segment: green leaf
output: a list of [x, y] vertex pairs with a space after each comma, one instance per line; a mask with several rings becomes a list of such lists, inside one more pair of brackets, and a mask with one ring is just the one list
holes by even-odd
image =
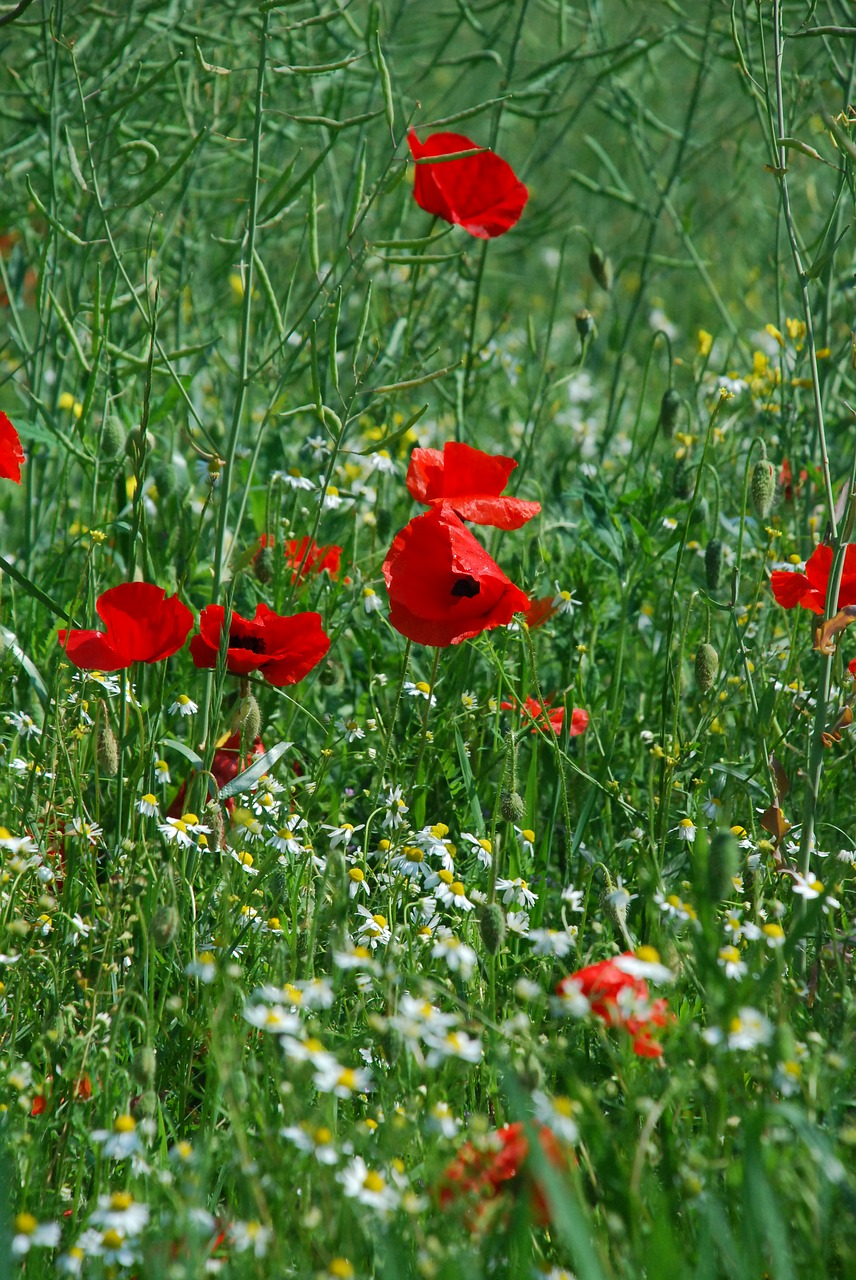
[[294, 744], [284, 741], [275, 745], [257, 759], [253, 765], [224, 785], [220, 790], [220, 798], [225, 799], [250, 789], [281, 757]]
[[162, 739], [162, 745], [176, 751], [191, 763], [192, 766], [198, 770], [204, 769], [204, 761], [194, 750], [178, 740], [170, 738]]

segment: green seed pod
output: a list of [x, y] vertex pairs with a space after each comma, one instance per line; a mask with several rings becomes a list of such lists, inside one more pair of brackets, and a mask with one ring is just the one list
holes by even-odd
[[711, 644], [707, 642], [700, 644], [696, 653], [695, 664], [696, 683], [701, 693], [709, 692], [715, 682], [719, 664], [718, 653]]
[[125, 451], [127, 455], [140, 457], [145, 453], [150, 453], [154, 450], [156, 443], [155, 438], [152, 433], [147, 431], [144, 436], [139, 426], [136, 426], [128, 433], [125, 443]]
[[663, 434], [667, 437], [671, 436], [675, 428], [682, 403], [682, 398], [676, 390], [670, 387], [664, 392], [661, 402], [659, 418], [659, 425]]
[[594, 336], [595, 332], [595, 320], [593, 314], [588, 309], [583, 309], [575, 314], [575, 323], [577, 331], [581, 340], [585, 342]]
[[502, 789], [500, 800], [500, 813], [505, 821], [513, 823], [519, 822], [525, 814], [525, 804], [519, 793], [515, 790]]
[[179, 913], [174, 906], [161, 905], [156, 910], [151, 921], [151, 937], [158, 948], [163, 949], [170, 945], [177, 935], [180, 924]]
[[776, 481], [774, 465], [766, 457], [757, 461], [752, 469], [750, 483], [750, 495], [753, 508], [758, 518], [763, 521], [769, 518], [774, 502], [776, 491]]
[[719, 589], [722, 580], [723, 560], [723, 543], [717, 538], [713, 538], [708, 544], [705, 550], [705, 571], [707, 587], [711, 592]]
[[735, 874], [739, 863], [739, 852], [736, 840], [730, 831], [717, 831], [711, 839], [708, 855], [708, 893], [711, 901], [721, 901], [729, 896], [733, 891], [732, 878]]
[[106, 777], [114, 777], [118, 774], [119, 758], [117, 741], [109, 720], [109, 714], [105, 703], [101, 702], [99, 708], [99, 714], [96, 749], [99, 768]]
[[491, 957], [497, 955], [503, 944], [506, 932], [506, 923], [504, 914], [500, 905], [494, 901], [482, 905], [478, 917], [478, 924], [481, 937], [486, 950]]
[[272, 546], [268, 545], [263, 545], [254, 559], [254, 571], [256, 579], [262, 584], [266, 584], [272, 580], [274, 569], [274, 550]]
[[127, 436], [125, 426], [117, 416], [111, 415], [103, 423], [100, 440], [100, 451], [103, 456], [109, 459], [115, 458], [125, 449]]
[[247, 694], [241, 701], [239, 709], [239, 722], [241, 730], [242, 748], [244, 743], [251, 745], [258, 736], [261, 726], [261, 719], [260, 710], [256, 698], [251, 694]]
[[609, 257], [597, 246], [593, 246], [589, 256], [589, 265], [592, 275], [601, 288], [608, 292], [612, 287], [614, 279], [613, 265]]

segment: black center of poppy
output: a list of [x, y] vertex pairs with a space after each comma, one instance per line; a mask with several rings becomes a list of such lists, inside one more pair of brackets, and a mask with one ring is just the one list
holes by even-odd
[[230, 637], [229, 648], [248, 650], [254, 653], [261, 654], [265, 653], [264, 642], [261, 637], [253, 636], [241, 636], [237, 637]]
[[480, 593], [480, 584], [471, 575], [465, 575], [457, 580], [452, 587], [451, 593], [452, 597], [472, 599]]

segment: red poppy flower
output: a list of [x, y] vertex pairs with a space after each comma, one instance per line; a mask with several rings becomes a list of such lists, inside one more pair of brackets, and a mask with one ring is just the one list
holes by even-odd
[[59, 641], [72, 663], [80, 669], [107, 671], [126, 669], [138, 661], [149, 663], [161, 661], [181, 649], [193, 624], [193, 614], [176, 596], [166, 597], [164, 590], [152, 584], [141, 582], [129, 582], [108, 590], [100, 596], [95, 608], [107, 627], [106, 633], [92, 630], [59, 630]]
[[[415, 167], [414, 198], [422, 209], [464, 229], [477, 238], [488, 239], [502, 235], [517, 223], [528, 199], [527, 187], [518, 180], [511, 166], [486, 147], [473, 155], [436, 163], [417, 163]], [[411, 128], [408, 137], [411, 154], [417, 162], [475, 149], [479, 146], [465, 135], [443, 132], [429, 135], [424, 144], [420, 143], [415, 131]]]
[[0, 477], [9, 479], [19, 484], [21, 479], [21, 466], [25, 461], [25, 457], [19, 436], [11, 421], [5, 413], [0, 412]]
[[[805, 574], [787, 570], [775, 570], [771, 575], [771, 587], [777, 602], [785, 608], [790, 609], [799, 605], [817, 614], [824, 614], [828, 582], [833, 560], [832, 548], [821, 543], [806, 563]], [[839, 591], [838, 608], [856, 604], [856, 544], [849, 544], [846, 549], [843, 572]]]
[[[561, 733], [564, 721], [564, 707], [552, 708], [545, 702], [548, 715], [545, 719], [540, 703], [528, 696], [521, 710], [534, 721], [532, 732], [537, 732], [539, 728], [546, 729], [548, 724], [556, 734]], [[577, 708], [573, 708], [569, 736], [578, 736], [585, 732], [588, 726], [590, 717], [587, 711]], [[513, 702], [501, 702], [501, 710], [514, 710], [517, 705]]]
[[338, 576], [343, 548], [335, 545], [321, 546], [306, 536], [300, 540], [287, 540], [284, 547], [286, 564], [293, 569], [292, 581], [296, 581], [301, 564], [300, 581], [304, 581], [312, 574], [319, 574], [325, 570], [334, 578]]
[[588, 999], [592, 1013], [601, 1018], [608, 1026], [624, 1028], [633, 1038], [633, 1050], [639, 1057], [662, 1057], [662, 1047], [651, 1035], [652, 1028], [663, 1028], [668, 1022], [667, 1003], [665, 999], [650, 1001], [648, 985], [643, 978], [635, 977], [621, 966], [621, 962], [635, 960], [632, 951], [616, 958], [596, 963], [563, 978], [557, 985], [558, 995], [566, 995], [573, 986]]
[[436, 449], [418, 448], [412, 452], [406, 480], [408, 491], [418, 501], [433, 507], [445, 501], [461, 519], [509, 530], [517, 529], [541, 511], [540, 503], [500, 495], [517, 463], [511, 458], [501, 455], [490, 455], [463, 443], [446, 442], [442, 451]]
[[[487, 1136], [479, 1145], [469, 1141], [464, 1143], [451, 1163], [442, 1174], [438, 1189], [440, 1207], [445, 1207], [458, 1200], [469, 1201], [472, 1210], [468, 1223], [473, 1228], [478, 1228], [489, 1214], [491, 1204], [504, 1194], [510, 1195], [519, 1190], [529, 1193], [535, 1218], [544, 1226], [549, 1222], [549, 1210], [543, 1190], [528, 1169], [529, 1143], [523, 1124], [519, 1122], [505, 1125]], [[548, 1127], [542, 1126], [538, 1133], [539, 1144], [550, 1163], [559, 1168], [564, 1167], [565, 1159], [556, 1137]]]
[[509, 622], [515, 612], [526, 610], [529, 598], [511, 582], [449, 507], [442, 505], [412, 520], [395, 538], [382, 568], [390, 600], [390, 622], [400, 633], [419, 644], [446, 647]]
[[[278, 687], [294, 684], [303, 679], [326, 655], [330, 642], [321, 625], [321, 616], [314, 612], [304, 612], [288, 617], [277, 615], [263, 603], [258, 603], [254, 619], [246, 619], [233, 611], [231, 617], [226, 669], [241, 677], [259, 669], [270, 683]], [[209, 605], [201, 611], [199, 633], [193, 637], [189, 647], [196, 667], [211, 668], [216, 666], [225, 611], [221, 605]]]

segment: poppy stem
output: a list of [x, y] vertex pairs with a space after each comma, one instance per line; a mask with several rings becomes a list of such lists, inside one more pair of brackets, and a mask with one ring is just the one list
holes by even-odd
[[405, 647], [402, 668], [390, 721], [387, 729], [380, 769], [377, 774], [371, 806], [372, 813], [376, 810], [378, 799], [389, 759], [393, 733], [403, 692], [404, 685], [408, 670], [412, 645], [412, 641], [408, 639]]
[[440, 647], [435, 647], [434, 656], [429, 683], [429, 691], [427, 696], [423, 719], [419, 748], [413, 771], [413, 783], [415, 784], [417, 779], [427, 741], [429, 719], [440, 656]]
[[542, 694], [537, 674], [534, 646], [528, 626], [522, 623], [521, 628], [523, 632], [528, 651], [530, 672], [539, 705], [547, 728], [546, 732], [555, 753], [560, 785], [566, 833], [565, 838], [567, 851], [571, 849], [572, 837], [572, 825], [567, 784], [563, 756], [558, 737], [550, 725], [550, 715]]

